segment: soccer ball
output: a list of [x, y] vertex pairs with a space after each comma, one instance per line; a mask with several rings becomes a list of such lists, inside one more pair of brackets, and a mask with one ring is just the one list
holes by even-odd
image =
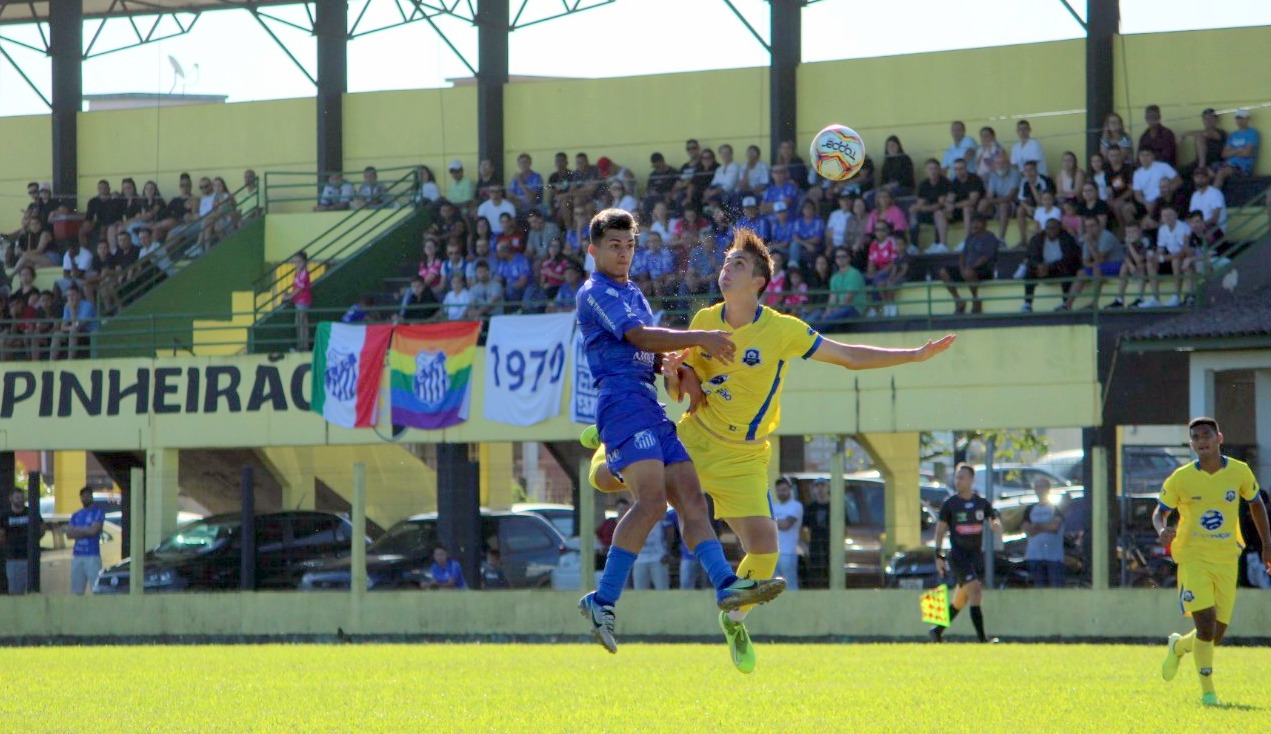
[[831, 124], [819, 132], [812, 141], [809, 152], [810, 159], [817, 173], [823, 178], [834, 181], [841, 181], [849, 179], [857, 173], [865, 162], [865, 147], [861, 136], [849, 127], [839, 124]]

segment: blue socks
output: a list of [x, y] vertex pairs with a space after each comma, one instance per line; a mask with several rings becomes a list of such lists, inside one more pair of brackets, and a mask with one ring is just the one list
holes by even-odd
[[707, 574], [712, 584], [716, 590], [720, 590], [730, 585], [738, 579], [724, 555], [721, 544], [716, 538], [700, 542], [693, 550], [695, 556]]
[[[612, 606], [617, 602], [625, 586], [631, 569], [638, 555], [615, 545], [610, 548], [602, 574], [597, 585], [595, 597], [596, 601], [603, 605]], [[716, 548], [720, 546], [716, 540]]]

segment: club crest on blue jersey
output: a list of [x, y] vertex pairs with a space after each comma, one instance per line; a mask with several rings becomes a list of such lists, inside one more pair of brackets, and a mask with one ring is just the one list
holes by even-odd
[[1222, 526], [1224, 521], [1224, 516], [1220, 511], [1211, 509], [1204, 513], [1201, 517], [1199, 521], [1202, 527], [1211, 531], [1216, 530]]
[[751, 348], [746, 350], [742, 359], [742, 362], [748, 366], [753, 367], [759, 365], [761, 362], [760, 351], [757, 349]]

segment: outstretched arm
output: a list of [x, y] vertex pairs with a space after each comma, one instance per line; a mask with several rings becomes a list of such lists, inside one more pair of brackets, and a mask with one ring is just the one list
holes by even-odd
[[837, 365], [856, 370], [882, 368], [927, 360], [947, 350], [956, 338], [956, 334], [950, 334], [938, 340], [928, 341], [924, 346], [913, 349], [893, 349], [861, 345], [846, 344], [825, 338], [819, 348], [811, 355], [812, 359]]
[[734, 345], [728, 333], [723, 331], [680, 330], [640, 325], [625, 331], [623, 335], [627, 341], [644, 350], [652, 352], [670, 352], [697, 346], [726, 364], [732, 361], [734, 350]]

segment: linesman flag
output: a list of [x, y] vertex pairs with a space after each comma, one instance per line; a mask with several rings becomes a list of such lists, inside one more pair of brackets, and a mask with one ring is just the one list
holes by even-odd
[[926, 591], [920, 597], [921, 616], [923, 624], [932, 624], [947, 628], [950, 624], [950, 617], [948, 599], [948, 587], [944, 583], [934, 588]]

